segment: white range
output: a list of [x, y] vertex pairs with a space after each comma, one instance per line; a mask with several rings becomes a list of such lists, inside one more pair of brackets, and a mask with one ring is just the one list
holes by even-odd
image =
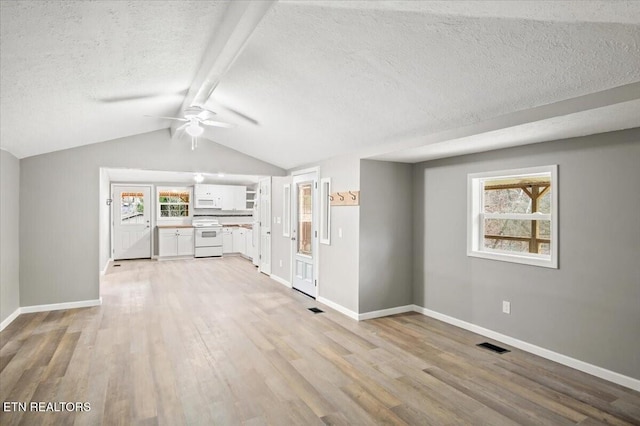
[[194, 257], [198, 258], [205, 257], [222, 256], [223, 252], [223, 248], [222, 227], [219, 222], [215, 217], [205, 216], [198, 216], [193, 219], [192, 224], [195, 230], [195, 244]]

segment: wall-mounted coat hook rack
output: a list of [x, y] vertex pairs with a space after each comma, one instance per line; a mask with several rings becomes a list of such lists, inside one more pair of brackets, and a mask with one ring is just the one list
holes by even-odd
[[341, 191], [330, 194], [329, 198], [331, 206], [355, 206], [359, 205], [359, 191]]

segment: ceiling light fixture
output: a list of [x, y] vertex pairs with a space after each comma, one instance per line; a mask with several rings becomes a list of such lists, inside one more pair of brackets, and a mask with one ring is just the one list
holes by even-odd
[[194, 175], [194, 179], [196, 183], [202, 183], [204, 180], [204, 176], [200, 173], [198, 173]]
[[192, 146], [191, 147], [194, 151], [197, 146], [197, 137], [201, 135], [205, 130], [200, 126], [196, 117], [191, 117], [189, 125], [184, 129], [191, 137]]

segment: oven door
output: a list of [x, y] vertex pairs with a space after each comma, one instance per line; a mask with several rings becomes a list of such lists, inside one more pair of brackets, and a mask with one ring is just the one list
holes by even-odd
[[222, 246], [222, 228], [217, 227], [215, 228], [208, 228], [196, 229], [195, 240], [195, 247], [207, 247]]

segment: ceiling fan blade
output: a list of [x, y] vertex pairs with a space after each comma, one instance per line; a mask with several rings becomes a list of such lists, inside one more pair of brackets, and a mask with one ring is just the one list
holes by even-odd
[[203, 124], [209, 126], [221, 127], [226, 128], [231, 128], [236, 127], [236, 125], [228, 123], [221, 122], [209, 120], [206, 120], [201, 122]]
[[233, 115], [255, 126], [259, 126], [260, 124], [256, 119], [247, 115], [242, 113], [239, 111], [210, 98], [205, 105], [209, 106], [207, 107], [218, 109]]
[[109, 103], [122, 102], [143, 99], [160, 97], [173, 96], [179, 95], [184, 97], [187, 93], [189, 89], [185, 89], [180, 91], [171, 93], [145, 93], [133, 95], [117, 96], [105, 97], [99, 98], [95, 98], [96, 101], [102, 103]]
[[164, 119], [174, 120], [179, 121], [186, 122], [190, 121], [188, 119], [173, 117], [159, 116], [145, 115], [145, 117], [157, 118]]
[[179, 127], [174, 131], [178, 132], [183, 131], [190, 123], [188, 122], [184, 124]]

